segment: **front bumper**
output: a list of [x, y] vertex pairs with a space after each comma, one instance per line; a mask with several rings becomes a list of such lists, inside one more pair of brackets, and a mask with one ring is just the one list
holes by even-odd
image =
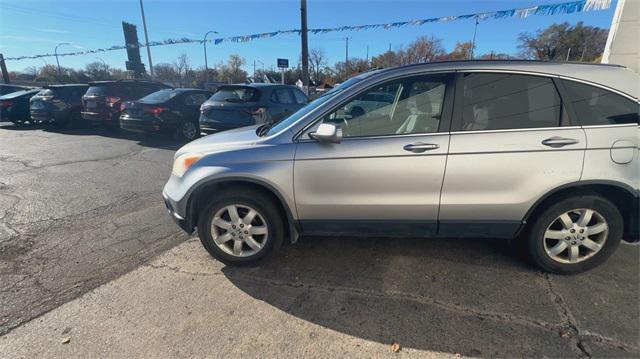
[[194, 228], [192, 224], [188, 219], [179, 214], [177, 209], [180, 204], [170, 198], [164, 190], [162, 193], [165, 205], [171, 217], [174, 221], [179, 227], [189, 234], [191, 234]]
[[128, 116], [120, 116], [120, 127], [124, 130], [132, 132], [145, 133], [167, 132], [176, 129], [177, 125], [174, 123], [155, 121], [147, 119], [136, 118]]
[[[82, 111], [81, 116], [83, 120], [91, 122], [93, 124], [117, 125], [118, 123], [117, 119], [118, 117], [111, 113], [105, 112], [100, 112]], [[114, 119], [115, 116], [115, 121]]]

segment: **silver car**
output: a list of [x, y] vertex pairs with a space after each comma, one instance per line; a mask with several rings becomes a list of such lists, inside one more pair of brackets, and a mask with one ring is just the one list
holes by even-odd
[[[516, 239], [526, 245], [534, 263], [546, 271], [565, 274], [582, 272], [601, 264], [615, 251], [621, 240], [638, 240], [639, 167], [639, 75], [621, 66], [523, 61], [466, 61], [420, 64], [369, 72], [352, 78], [275, 125], [251, 126], [217, 134], [191, 142], [176, 152], [172, 174], [162, 193], [170, 214], [183, 229], [190, 233], [196, 228], [204, 247], [215, 257], [228, 265], [257, 261], [278, 248], [286, 238], [293, 242], [302, 234], [351, 236], [458, 237]], [[356, 112], [347, 110], [373, 93], [393, 98], [393, 102]]]

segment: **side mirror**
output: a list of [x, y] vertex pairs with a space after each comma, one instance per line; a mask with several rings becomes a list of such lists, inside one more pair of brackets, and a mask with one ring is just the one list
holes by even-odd
[[327, 123], [321, 123], [316, 132], [309, 133], [309, 137], [319, 142], [332, 143], [340, 143], [342, 139], [342, 129], [337, 127], [333, 124]]

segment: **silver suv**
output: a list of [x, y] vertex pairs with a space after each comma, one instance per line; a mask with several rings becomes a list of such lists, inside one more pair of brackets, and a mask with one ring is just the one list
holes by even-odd
[[[212, 135], [187, 144], [176, 153], [172, 174], [163, 192], [169, 213], [190, 234], [196, 226], [203, 245], [215, 257], [228, 265], [254, 262], [278, 248], [286, 237], [295, 242], [299, 234], [355, 236], [456, 237], [519, 239], [525, 243], [534, 262], [544, 270], [557, 273], [576, 273], [593, 268], [609, 258], [622, 239], [638, 240], [639, 165], [638, 98], [640, 76], [621, 66], [517, 61], [465, 61], [419, 64], [366, 73], [350, 79], [277, 124], [247, 127]], [[372, 94], [393, 99], [378, 106], [358, 106]]]

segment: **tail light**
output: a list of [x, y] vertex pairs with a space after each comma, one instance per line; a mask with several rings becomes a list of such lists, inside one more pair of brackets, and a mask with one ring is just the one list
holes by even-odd
[[3, 108], [7, 108], [12, 106], [13, 104], [13, 102], [9, 101], [1, 101], [0, 103], [0, 107]]
[[167, 109], [162, 107], [160, 107], [146, 106], [145, 108], [144, 106], [144, 111], [147, 112], [157, 115], [167, 111]]
[[108, 96], [105, 100], [108, 107], [116, 108], [120, 108], [116, 104], [120, 101], [120, 97]]
[[120, 111], [124, 111], [126, 108], [126, 103], [122, 103], [120, 107]]

